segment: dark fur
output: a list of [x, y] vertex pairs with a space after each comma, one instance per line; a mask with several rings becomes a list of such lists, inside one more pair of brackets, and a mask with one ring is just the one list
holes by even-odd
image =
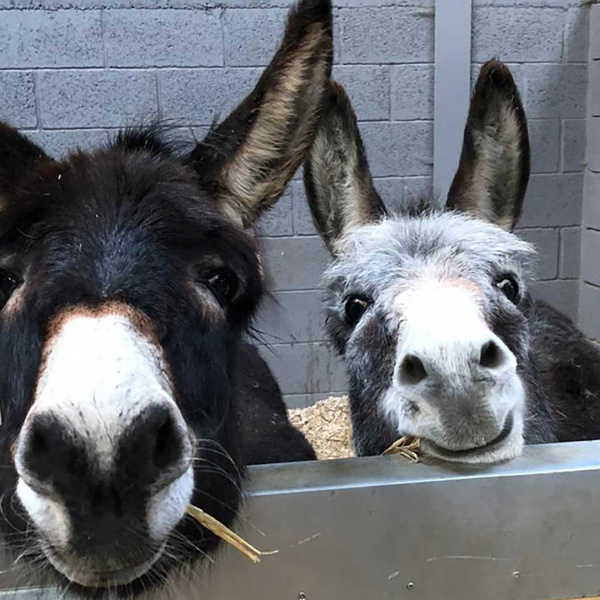
[[[327, 169], [320, 168], [311, 161], [306, 161], [304, 181], [307, 191], [307, 198], [317, 231], [321, 232], [323, 240], [332, 254], [336, 253], [333, 241], [341, 239], [348, 228], [341, 205], [352, 200], [346, 197], [339, 197], [336, 192], [347, 187], [347, 182], [352, 181], [356, 205], [353, 209], [360, 214], [364, 222], [374, 221], [387, 215], [387, 210], [373, 183], [363, 142], [349, 101], [342, 87], [332, 81], [329, 86], [325, 100], [319, 137], [332, 142], [328, 149], [334, 156], [330, 158], [337, 168]], [[354, 153], [357, 162], [351, 164], [345, 158]]]
[[[446, 205], [449, 210], [457, 208], [477, 214], [494, 222], [509, 221], [508, 228], [513, 229], [520, 216], [530, 174], [530, 148], [527, 124], [520, 96], [510, 70], [498, 60], [490, 60], [482, 67], [474, 94], [478, 101], [472, 102], [465, 128], [463, 146], [458, 170], [450, 188]], [[504, 146], [502, 137], [504, 131], [501, 114], [508, 111], [514, 119], [518, 133], [518, 144]], [[479, 149], [483, 143], [504, 149], [504, 157], [492, 164], [485, 164], [485, 159]], [[483, 167], [491, 171], [485, 181], [485, 199], [481, 198], [473, 188], [480, 183]], [[506, 184], [514, 186], [508, 203]], [[482, 211], [481, 204], [489, 205]]]
[[[146, 318], [163, 353], [181, 413], [197, 439], [194, 503], [227, 525], [232, 522], [239, 507], [245, 465], [316, 458], [305, 438], [290, 425], [278, 385], [255, 348], [240, 344], [263, 296], [263, 279], [254, 235], [238, 223], [250, 226], [270, 204], [259, 197], [238, 203], [220, 176], [247, 141], [248, 128], [268, 126], [272, 115], [260, 107], [264, 93], [281, 94], [280, 81], [293, 74], [288, 60], [309, 31], [318, 32], [318, 44], [307, 60], [324, 74], [302, 73], [312, 91], [312, 104], [295, 103], [296, 113], [275, 143], [293, 158], [284, 165], [261, 165], [260, 176], [270, 187], [272, 203], [283, 191], [314, 136], [314, 124], [331, 63], [331, 5], [329, 0], [301, 0], [291, 13], [281, 50], [258, 86], [226, 122], [234, 140], [221, 131], [189, 156], [181, 156], [160, 136], [160, 128], [122, 132], [114, 143], [93, 153], [75, 153], [63, 162], [52, 161], [36, 146], [7, 125], [0, 125], [0, 275], [9, 271], [24, 280], [14, 307], [6, 307], [7, 296], [0, 304], [0, 394], [3, 423], [0, 430], [2, 529], [10, 548], [37, 562], [50, 582], [68, 583], [43, 559], [36, 533], [14, 494], [17, 477], [11, 454], [33, 399], [44, 346], [52, 320], [71, 306], [99, 312], [110, 303], [128, 306]], [[138, 558], [153, 554], [142, 518], [154, 473], [145, 473], [137, 459], [147, 451], [135, 428], [145, 425], [140, 420], [121, 444], [114, 476], [107, 481], [86, 458], [79, 433], [66, 431], [54, 422], [42, 423], [44, 441], [54, 446], [35, 465], [38, 475], [52, 480], [76, 527], [77, 537], [69, 550], [79, 556], [126, 555], [134, 547]], [[217, 539], [191, 519], [184, 518], [169, 540], [169, 549], [150, 572], [130, 585], [113, 588], [122, 597], [160, 586], [174, 570], [215, 551]], [[235, 296], [221, 312], [194, 291], [204, 273], [220, 264], [234, 274], [239, 286]], [[103, 590], [87, 590], [71, 584], [69, 589], [82, 595], [101, 596]], [[221, 199], [221, 192], [241, 212], [237, 221]], [[145, 414], [142, 420], [158, 419], [161, 415]]]

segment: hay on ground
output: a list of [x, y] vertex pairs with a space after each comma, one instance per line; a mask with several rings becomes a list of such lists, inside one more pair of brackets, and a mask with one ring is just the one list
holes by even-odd
[[353, 445], [349, 406], [347, 397], [330, 397], [307, 408], [290, 410], [289, 414], [292, 424], [304, 434], [314, 449], [319, 460], [356, 457]]

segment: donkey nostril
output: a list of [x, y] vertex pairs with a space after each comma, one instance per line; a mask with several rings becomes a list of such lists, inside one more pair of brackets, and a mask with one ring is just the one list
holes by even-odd
[[166, 414], [163, 423], [157, 428], [154, 445], [153, 459], [155, 466], [162, 469], [173, 465], [180, 457], [182, 450], [182, 440], [173, 418], [170, 414]]
[[503, 362], [503, 352], [496, 342], [490, 340], [482, 346], [479, 361], [480, 366], [485, 368], [492, 369], [499, 367]]
[[415, 385], [426, 379], [427, 373], [422, 361], [416, 355], [407, 355], [402, 362], [400, 369], [400, 373], [402, 382], [408, 384]]
[[47, 439], [47, 435], [43, 428], [41, 428], [35, 421], [30, 435], [28, 451], [32, 454], [42, 454], [50, 451], [50, 440]]
[[25, 469], [39, 482], [50, 482], [57, 479], [57, 473], [62, 474], [65, 478], [72, 477], [79, 478], [86, 468], [86, 463], [82, 451], [82, 447], [78, 444], [76, 435], [58, 419], [50, 415], [39, 415], [33, 419], [23, 442], [22, 458]]

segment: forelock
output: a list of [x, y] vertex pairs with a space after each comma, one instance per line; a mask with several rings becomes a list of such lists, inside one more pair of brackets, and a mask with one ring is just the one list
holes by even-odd
[[432, 275], [445, 274], [450, 277], [470, 277], [475, 279], [496, 274], [504, 269], [515, 272], [526, 282], [533, 278], [535, 262], [535, 251], [532, 245], [492, 224], [461, 214], [447, 212], [415, 217], [395, 217], [355, 229], [345, 238], [339, 258], [328, 270], [325, 277], [327, 283], [342, 279], [350, 287], [354, 286], [374, 293], [401, 279], [408, 279], [416, 274], [431, 270]]

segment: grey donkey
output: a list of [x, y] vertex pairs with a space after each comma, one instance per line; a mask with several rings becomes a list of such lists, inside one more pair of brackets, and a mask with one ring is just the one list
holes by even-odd
[[568, 318], [530, 295], [535, 259], [534, 248], [511, 233], [520, 215], [529, 177], [530, 153], [526, 120], [519, 94], [508, 67], [495, 59], [482, 66], [471, 103], [459, 166], [443, 210], [430, 201], [409, 208], [399, 217], [390, 217], [373, 184], [353, 109], [342, 87], [331, 81], [319, 130], [305, 167], [305, 184], [314, 221], [334, 260], [325, 277], [326, 326], [330, 340], [344, 359], [350, 381], [349, 393], [355, 446], [359, 455], [377, 455], [402, 435], [420, 436], [424, 452], [447, 461], [477, 463], [507, 460], [521, 454], [523, 444], [595, 439], [600, 437], [600, 351], [582, 335]]

